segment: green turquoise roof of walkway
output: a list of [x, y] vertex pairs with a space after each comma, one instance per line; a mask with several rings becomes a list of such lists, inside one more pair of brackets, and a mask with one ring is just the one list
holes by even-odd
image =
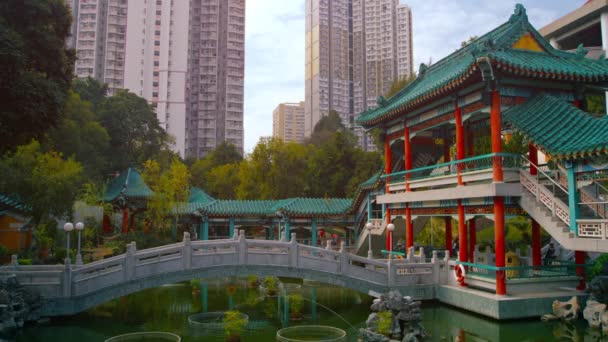
[[505, 121], [521, 132], [544, 152], [555, 159], [575, 159], [598, 154], [606, 154], [608, 150], [608, 117], [597, 118], [565, 101], [546, 94], [539, 94], [520, 105], [511, 108], [504, 112]]
[[134, 168], [129, 168], [127, 171], [122, 173], [117, 177], [110, 181], [103, 197], [103, 201], [112, 202], [122, 196], [126, 198], [148, 198], [153, 196], [154, 192], [148, 187], [140, 173]]
[[30, 212], [31, 208], [27, 206], [15, 198], [15, 197], [0, 193], [0, 209], [8, 208], [11, 209], [15, 209], [19, 211], [26, 212]]
[[[379, 124], [402, 116], [404, 112], [438, 96], [449, 94], [468, 79], [479, 69], [477, 62], [480, 58], [487, 58], [496, 68], [512, 74], [552, 80], [571, 80], [579, 82], [596, 82], [608, 80], [608, 63], [604, 60], [592, 60], [584, 57], [586, 52], [581, 48], [575, 53], [560, 51], [553, 48], [530, 24], [523, 6], [517, 5], [514, 13], [508, 21], [469, 44], [430, 66], [421, 65], [417, 79], [409, 84], [389, 99], [378, 97], [378, 107], [362, 113], [356, 121], [368, 129]], [[514, 48], [513, 45], [527, 33], [545, 51], [539, 52]]]

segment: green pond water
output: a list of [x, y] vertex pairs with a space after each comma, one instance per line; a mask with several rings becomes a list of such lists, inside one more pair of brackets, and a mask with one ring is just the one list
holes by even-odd
[[[28, 325], [14, 336], [16, 341], [75, 342], [87, 342], [102, 341], [113, 336], [134, 332], [153, 331], [170, 332], [181, 336], [183, 341], [225, 341], [224, 333], [219, 324], [202, 325], [189, 323], [188, 317], [200, 312], [221, 312], [232, 308], [249, 315], [249, 323], [242, 335], [242, 341], [276, 341], [276, 332], [281, 328], [300, 325], [325, 325], [344, 329], [349, 335], [349, 340], [356, 341], [356, 330], [364, 325], [372, 300], [370, 296], [347, 289], [316, 283], [303, 282], [298, 280], [282, 279], [289, 293], [300, 293], [305, 299], [301, 309], [301, 320], [285, 320], [285, 300], [281, 297], [263, 297], [257, 288], [249, 288], [246, 279], [225, 278], [182, 283], [141, 291], [101, 305], [86, 312], [70, 317], [54, 318], [46, 325]], [[608, 341], [608, 337], [603, 337], [597, 332], [588, 328], [582, 319], [572, 324], [557, 322], [544, 323], [536, 319], [500, 322], [488, 319], [460, 310], [426, 301], [423, 305], [424, 325], [429, 336], [427, 341]], [[318, 305], [314, 305], [310, 300], [315, 300]]]

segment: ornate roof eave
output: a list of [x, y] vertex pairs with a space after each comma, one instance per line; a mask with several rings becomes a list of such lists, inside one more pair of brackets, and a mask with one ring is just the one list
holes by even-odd
[[403, 114], [403, 112], [413, 110], [446, 94], [454, 90], [462, 85], [471, 78], [478, 69], [477, 64], [472, 64], [465, 72], [451, 81], [437, 89], [421, 95], [414, 99], [408, 102], [403, 104], [383, 115], [364, 122], [359, 123], [366, 128], [372, 128], [383, 122], [392, 120]]
[[523, 68], [519, 66], [510, 64], [507, 62], [495, 59], [490, 57], [493, 66], [494, 66], [499, 70], [512, 75], [547, 80], [578, 82], [588, 82], [593, 83], [605, 81], [608, 81], [608, 77], [591, 76], [577, 75], [573, 73], [559, 73], [540, 71]]

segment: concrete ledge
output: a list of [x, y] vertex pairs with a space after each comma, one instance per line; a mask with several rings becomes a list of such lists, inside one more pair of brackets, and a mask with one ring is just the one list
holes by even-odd
[[486, 184], [470, 185], [450, 188], [422, 191], [417, 191], [407, 192], [377, 196], [377, 204], [403, 203], [436, 200], [447, 200], [471, 198], [477, 198], [501, 196], [510, 197], [520, 197], [523, 189], [520, 183], [490, 183]]
[[568, 300], [573, 296], [577, 296], [580, 303], [584, 302], [588, 296], [586, 293], [580, 292], [574, 289], [563, 288], [557, 289], [549, 289], [545, 293], [540, 293], [500, 296], [477, 290], [455, 286], [443, 285], [438, 287], [437, 292], [437, 299], [441, 302], [450, 305], [485, 316], [499, 320], [515, 319], [535, 317], [538, 318], [544, 314], [551, 312], [551, 306], [554, 300], [564, 301]]

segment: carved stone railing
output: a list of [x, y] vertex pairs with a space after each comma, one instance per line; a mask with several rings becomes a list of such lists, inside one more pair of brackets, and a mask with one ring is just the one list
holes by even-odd
[[277, 267], [322, 272], [382, 286], [406, 286], [412, 284], [438, 284], [440, 277], [439, 273], [447, 264], [447, 260], [439, 260], [434, 253], [432, 262], [411, 262], [394, 260], [390, 263], [347, 253], [343, 244], [338, 252], [329, 246], [322, 248], [298, 244], [293, 233], [290, 241], [247, 240], [242, 232], [238, 232], [233, 239], [205, 241], [190, 241], [189, 233], [184, 233], [184, 240], [180, 243], [137, 251], [135, 242], [128, 244], [126, 253], [118, 256], [84, 265], [31, 266], [19, 265], [15, 256], [12, 265], [0, 267], [0, 274], [15, 274], [22, 285], [33, 288], [46, 298], [69, 298], [89, 295], [105, 289], [126, 283], [174, 272], [226, 266], [240, 266], [247, 265]]
[[550, 178], [551, 182], [549, 188], [538, 181], [535, 176], [531, 175], [525, 170], [520, 170], [520, 181], [523, 188], [535, 196], [536, 200], [544, 205], [551, 211], [552, 215], [557, 217], [567, 225], [570, 226], [570, 214], [568, 205], [567, 205], [555, 195], [555, 192], [559, 191], [567, 193], [568, 192]]

